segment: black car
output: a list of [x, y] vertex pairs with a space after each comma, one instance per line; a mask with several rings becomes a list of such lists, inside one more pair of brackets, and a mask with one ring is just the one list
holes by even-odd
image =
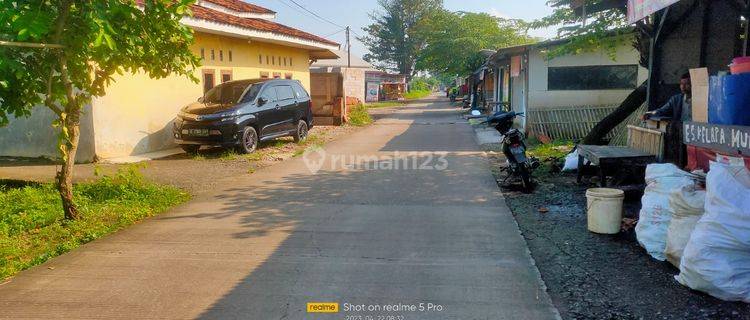
[[258, 142], [285, 136], [293, 136], [296, 143], [305, 140], [309, 129], [313, 127], [313, 120], [310, 96], [297, 80], [266, 79], [249, 79], [225, 82], [211, 89], [196, 102], [184, 107], [179, 113], [174, 122], [173, 134], [177, 143], [188, 153], [195, 153], [203, 145], [211, 146], [236, 147], [241, 153], [251, 153], [258, 147]]

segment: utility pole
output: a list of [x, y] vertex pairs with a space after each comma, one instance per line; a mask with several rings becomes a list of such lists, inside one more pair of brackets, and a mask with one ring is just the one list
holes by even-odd
[[351, 67], [351, 54], [350, 35], [350, 26], [347, 26], [346, 29], [346, 37], [347, 57], [347, 65], [350, 69]]

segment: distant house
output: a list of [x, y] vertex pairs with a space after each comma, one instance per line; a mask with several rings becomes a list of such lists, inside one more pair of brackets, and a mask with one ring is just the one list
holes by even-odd
[[[371, 64], [355, 54], [350, 55], [345, 51], [335, 51], [339, 58], [323, 60], [313, 62], [310, 66], [311, 77], [314, 79], [318, 77], [331, 77], [324, 74], [339, 74], [343, 92], [346, 96], [356, 98], [360, 101], [365, 101], [365, 72], [375, 70]], [[322, 83], [317, 83], [313, 88], [313, 98], [320, 95], [325, 85]]]
[[525, 112], [527, 116], [519, 119], [519, 125], [528, 131], [556, 138], [577, 139], [582, 138], [590, 128], [620, 104], [630, 92], [648, 78], [647, 70], [639, 65], [639, 53], [627, 42], [617, 48], [614, 60], [604, 51], [562, 56], [547, 60], [544, 52], [566, 40], [555, 40], [500, 49], [488, 59], [484, 67], [476, 72], [482, 73], [479, 87], [482, 92], [480, 100], [488, 105], [495, 106], [495, 102], [502, 102], [513, 111]]
[[[195, 72], [200, 83], [194, 83], [183, 77], [173, 76], [157, 80], [151, 79], [143, 74], [127, 74], [115, 77], [115, 82], [108, 88], [105, 96], [93, 99], [92, 103], [86, 107], [82, 120], [78, 161], [91, 161], [95, 159], [135, 155], [174, 147], [171, 129], [173, 120], [180, 108], [197, 99], [205, 92], [217, 84], [236, 79], [261, 78], [282, 78], [299, 80], [306, 89], [310, 89], [310, 61], [336, 59], [339, 44], [312, 34], [274, 22], [276, 12], [239, 0], [202, 0], [191, 6], [193, 16], [183, 18], [182, 23], [195, 31], [195, 42], [191, 48], [194, 53], [202, 58], [202, 66]], [[58, 132], [49, 126], [54, 116], [46, 107], [35, 107], [30, 118], [12, 119], [9, 126], [0, 129], [0, 156], [59, 157], [55, 144]]]
[[347, 112], [346, 110], [361, 102], [369, 102], [402, 98], [406, 88], [406, 79], [404, 75], [391, 74], [376, 70], [371, 64], [355, 54], [350, 54], [345, 51], [335, 51], [339, 59], [330, 59], [313, 62], [310, 67], [312, 105], [317, 124], [338, 125], [345, 122]]

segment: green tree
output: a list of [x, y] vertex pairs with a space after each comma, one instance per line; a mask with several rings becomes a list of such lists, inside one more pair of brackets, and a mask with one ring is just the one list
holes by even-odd
[[115, 74], [143, 72], [154, 78], [162, 78], [173, 74], [186, 76], [197, 82], [192, 70], [199, 64], [199, 59], [188, 49], [193, 42], [192, 30], [178, 22], [185, 16], [194, 0], [139, 0], [140, 8], [134, 0], [25, 0], [0, 0], [0, 40], [4, 41], [0, 48], [0, 124], [8, 124], [10, 114], [16, 117], [29, 116], [33, 107], [42, 104], [58, 115], [53, 125], [60, 128], [58, 147], [61, 154], [62, 164], [56, 175], [56, 182], [62, 201], [66, 219], [78, 219], [78, 211], [73, 199], [72, 186], [73, 166], [79, 142], [79, 126], [82, 109], [94, 97], [104, 95]]
[[425, 44], [424, 40], [418, 34], [419, 25], [428, 20], [432, 13], [443, 6], [443, 0], [378, 0], [382, 12], [374, 12], [369, 15], [374, 22], [363, 29], [367, 34], [357, 39], [363, 42], [370, 52], [364, 56], [365, 60], [374, 64], [380, 69], [396, 71], [410, 78], [415, 74], [416, 57]]
[[530, 23], [531, 28], [540, 28], [558, 26], [558, 37], [569, 40], [547, 52], [549, 58], [571, 54], [578, 54], [586, 52], [598, 52], [603, 50], [613, 58], [618, 47], [625, 43], [633, 43], [633, 29], [628, 26], [626, 15], [627, 11], [623, 0], [550, 0], [546, 3], [555, 10], [548, 16]]
[[426, 45], [418, 56], [417, 69], [438, 73], [458, 75], [467, 74], [475, 70], [485, 62], [486, 56], [479, 53], [483, 49], [496, 50], [503, 47], [527, 43], [535, 40], [527, 36], [525, 22], [518, 20], [498, 18], [485, 13], [455, 12], [444, 10], [439, 10], [419, 26], [419, 37], [425, 39]]

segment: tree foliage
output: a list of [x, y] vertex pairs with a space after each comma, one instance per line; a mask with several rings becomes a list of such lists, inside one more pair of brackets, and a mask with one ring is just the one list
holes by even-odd
[[[104, 95], [115, 74], [143, 72], [154, 78], [161, 78], [173, 74], [186, 76], [197, 82], [192, 70], [199, 64], [199, 59], [189, 50], [193, 40], [192, 31], [178, 21], [188, 13], [193, 0], [137, 0], [104, 0], [91, 1], [83, 0], [0, 0], [0, 40], [12, 42], [14, 46], [0, 46], [0, 124], [8, 124], [10, 114], [16, 117], [28, 116], [34, 106], [42, 104], [51, 109], [57, 116], [54, 125], [60, 127], [59, 147], [63, 164], [57, 176], [58, 184], [67, 218], [75, 218], [77, 213], [72, 198], [72, 168], [79, 139], [79, 121], [82, 109], [94, 97]], [[39, 44], [62, 46], [58, 48], [39, 48]]]
[[378, 0], [382, 11], [369, 14], [373, 23], [363, 29], [367, 35], [358, 38], [368, 49], [370, 53], [365, 55], [364, 59], [382, 70], [392, 70], [410, 77], [414, 75], [417, 56], [424, 46], [424, 40], [418, 33], [419, 25], [431, 16], [434, 11], [442, 7], [442, 0]]
[[519, 20], [494, 17], [486, 13], [452, 12], [445, 10], [438, 10], [419, 26], [420, 38], [425, 39], [426, 46], [418, 56], [417, 69], [443, 74], [466, 74], [473, 71], [485, 62], [486, 56], [479, 53], [483, 49], [496, 50], [505, 47], [532, 42], [534, 39], [526, 34], [527, 27], [525, 22]]
[[[541, 19], [531, 22], [531, 28], [540, 28], [558, 26], [558, 37], [569, 41], [548, 50], [547, 54], [549, 58], [571, 54], [578, 54], [586, 52], [593, 52], [604, 51], [614, 59], [617, 48], [624, 43], [633, 43], [634, 39], [632, 31], [628, 26], [625, 7], [619, 4], [623, 1], [603, 0], [550, 0], [546, 3], [554, 9], [552, 14]], [[591, 11], [585, 15], [585, 25], [582, 7], [574, 8], [573, 3], [583, 3]]]

